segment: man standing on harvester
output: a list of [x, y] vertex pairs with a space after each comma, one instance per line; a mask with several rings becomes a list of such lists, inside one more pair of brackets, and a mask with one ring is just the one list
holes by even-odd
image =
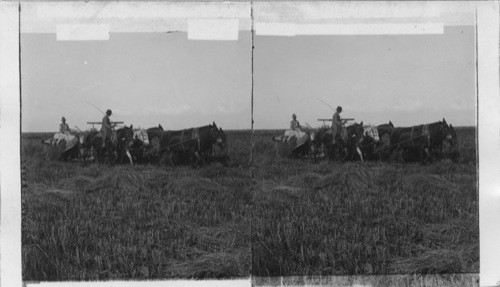
[[340, 113], [342, 112], [342, 107], [340, 106], [338, 106], [333, 116], [331, 129], [332, 131], [333, 139], [333, 143], [335, 143], [337, 134], [338, 134], [342, 127], [343, 122], [340, 117]]
[[111, 122], [109, 118], [112, 114], [112, 112], [109, 108], [106, 112], [106, 115], [103, 117], [102, 122], [101, 131], [103, 139], [102, 144], [103, 149], [105, 146], [106, 141], [109, 139], [111, 133], [111, 129], [115, 126], [110, 124], [112, 123]]

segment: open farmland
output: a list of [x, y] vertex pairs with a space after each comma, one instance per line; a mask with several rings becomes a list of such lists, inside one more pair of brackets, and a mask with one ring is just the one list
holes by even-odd
[[457, 164], [446, 160], [427, 165], [366, 162], [331, 163], [326, 161], [294, 160], [279, 157], [271, 137], [283, 131], [260, 131], [255, 137], [256, 158], [258, 185], [254, 194], [254, 205], [252, 211], [252, 275], [259, 276], [377, 274], [448, 273], [479, 272], [478, 194], [477, 189], [475, 129], [471, 128], [459, 128], [457, 132], [459, 140], [459, 150], [462, 156]]
[[23, 280], [84, 280], [182, 278], [226, 278], [258, 276], [435, 273], [479, 272], [479, 245], [475, 129], [457, 129], [461, 157], [458, 163], [442, 161], [427, 165], [372, 162], [331, 163], [325, 160], [296, 160], [280, 157], [270, 137], [283, 131], [255, 131], [254, 165], [250, 166], [250, 134], [246, 131], [227, 131], [231, 161], [227, 167], [215, 164], [196, 169], [182, 166], [173, 168], [150, 165], [103, 165], [59, 162], [40, 142], [51, 134], [22, 134], [23, 179], [27, 185], [23, 190]]
[[54, 155], [41, 144], [41, 140], [52, 134], [22, 134], [22, 158], [25, 171], [23, 178], [27, 185], [23, 190], [22, 272], [24, 280], [85, 280], [179, 278], [225, 278], [246, 277], [250, 275], [251, 255], [250, 246], [251, 190], [255, 183], [249, 173], [248, 162], [250, 151], [248, 143], [250, 133], [228, 132], [232, 162], [226, 167], [215, 164], [205, 168], [193, 169], [188, 167], [160, 168], [154, 165], [122, 165], [110, 166], [93, 164], [85, 166], [78, 162], [61, 162], [53, 160]]

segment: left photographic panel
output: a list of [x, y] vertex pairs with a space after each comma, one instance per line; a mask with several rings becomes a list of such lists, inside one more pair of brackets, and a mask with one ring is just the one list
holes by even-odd
[[21, 91], [22, 255], [22, 275], [24, 281], [137, 280], [249, 278], [251, 263], [250, 228], [252, 179], [249, 163], [251, 152], [251, 16], [249, 3], [87, 3], [81, 2], [55, 3], [21, 3], [20, 23]]

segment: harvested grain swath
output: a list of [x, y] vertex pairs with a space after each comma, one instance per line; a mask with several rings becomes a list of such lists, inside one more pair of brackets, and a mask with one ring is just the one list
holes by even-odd
[[234, 167], [225, 167], [193, 169], [188, 167], [162, 168], [151, 165], [134, 166], [69, 163], [47, 160], [40, 153], [44, 151], [38, 148], [39, 140], [23, 140], [23, 156], [26, 160], [26, 181], [28, 186], [23, 194], [24, 205], [23, 246], [23, 279], [28, 280], [99, 280], [114, 279], [215, 278], [248, 277], [250, 270], [250, 215], [252, 177], [238, 162], [233, 162]]
[[[474, 138], [468, 135], [460, 142], [465, 152], [459, 163], [444, 160], [428, 165], [373, 162], [364, 163], [358, 162], [299, 161], [272, 157], [271, 151], [264, 159], [257, 158], [259, 165], [257, 171], [259, 179], [254, 193], [254, 206], [252, 220], [252, 248], [253, 274], [258, 276], [323, 275], [414, 273], [430, 273], [479, 272], [478, 233], [477, 175], [471, 152], [475, 149]], [[266, 143], [268, 137], [256, 138]]]

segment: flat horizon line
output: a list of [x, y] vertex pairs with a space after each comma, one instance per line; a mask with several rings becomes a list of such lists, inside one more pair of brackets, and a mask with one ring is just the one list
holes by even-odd
[[[57, 133], [57, 131], [21, 131], [21, 134], [42, 134], [53, 133]], [[267, 131], [282, 130], [286, 130], [289, 128], [262, 128], [260, 129], [253, 129], [253, 131]], [[238, 132], [239, 131], [251, 131], [250, 127], [249, 129], [223, 129], [223, 131], [228, 131], [232, 132], [234, 131]], [[453, 127], [457, 129], [470, 128], [476, 128], [478, 127], [473, 125], [471, 126], [455, 126]], [[86, 130], [83, 132], [87, 132], [90, 130]], [[322, 128], [320, 127], [314, 127], [317, 128]], [[311, 129], [309, 128], [303, 128], [306, 129]], [[170, 130], [166, 130], [164, 131], [168, 131]]]

